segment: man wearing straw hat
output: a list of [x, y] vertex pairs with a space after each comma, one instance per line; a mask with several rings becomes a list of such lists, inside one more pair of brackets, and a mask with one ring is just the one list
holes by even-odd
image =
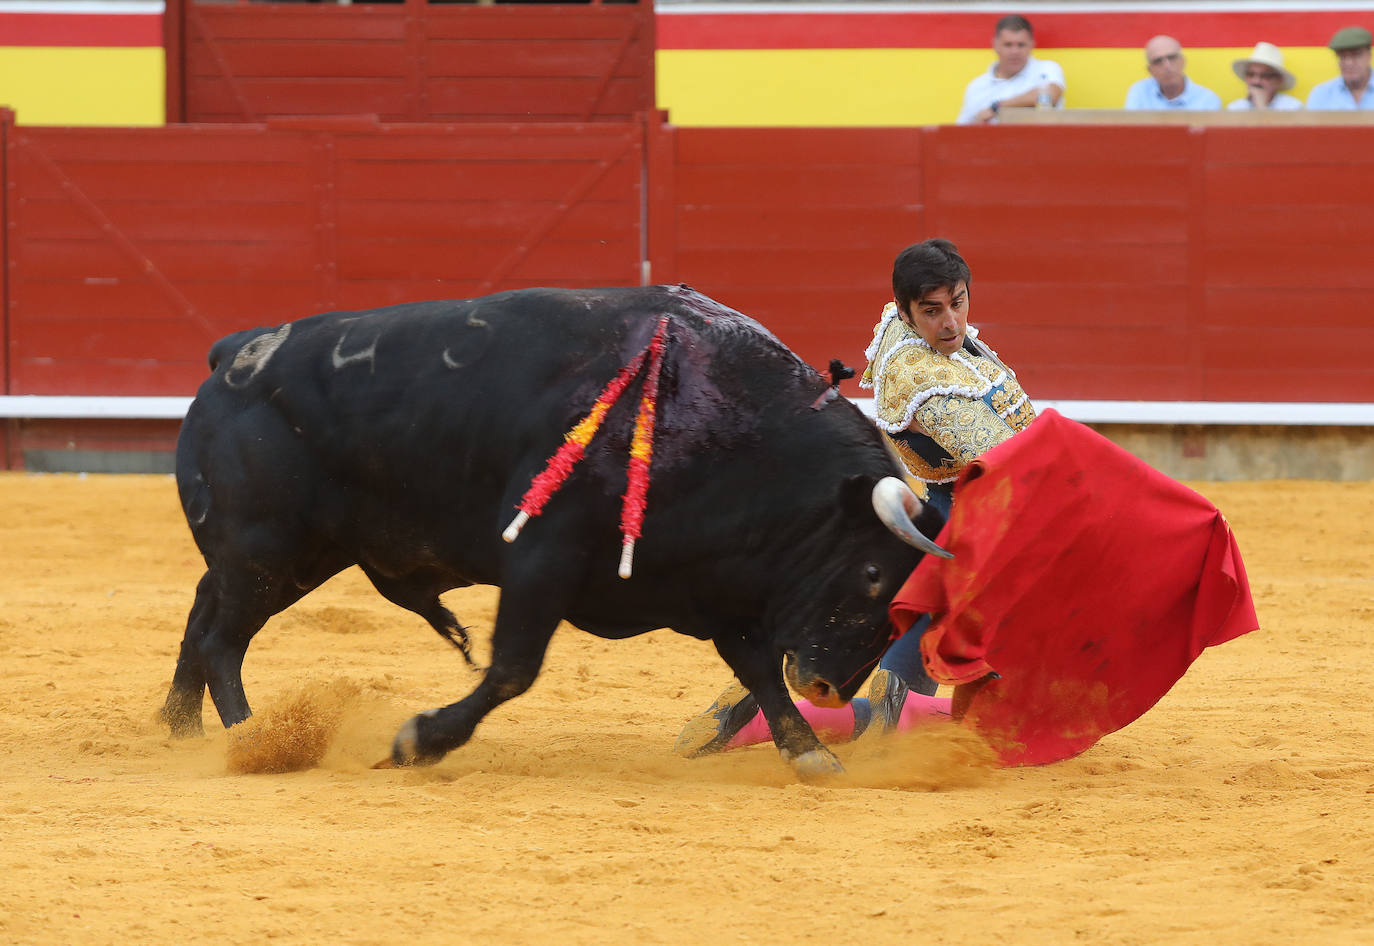
[[1229, 111], [1258, 110], [1297, 110], [1302, 108], [1302, 102], [1294, 96], [1286, 94], [1296, 83], [1296, 77], [1284, 67], [1282, 51], [1276, 46], [1267, 42], [1258, 42], [1249, 57], [1233, 61], [1233, 71], [1247, 85], [1247, 95], [1226, 105]]
[[1307, 100], [1307, 109], [1340, 110], [1359, 110], [1374, 109], [1374, 95], [1369, 94], [1371, 71], [1371, 45], [1374, 41], [1369, 30], [1358, 25], [1339, 29], [1327, 45], [1337, 55], [1340, 72], [1339, 76], [1316, 85], [1311, 91]]

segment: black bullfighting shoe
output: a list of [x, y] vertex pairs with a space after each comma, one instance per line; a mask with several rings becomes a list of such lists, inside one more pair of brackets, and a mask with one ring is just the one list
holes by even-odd
[[867, 698], [871, 716], [868, 724], [861, 733], [855, 733], [855, 739], [860, 735], [889, 733], [897, 729], [903, 707], [906, 701], [909, 690], [908, 685], [896, 674], [886, 669], [878, 669], [871, 677], [867, 693]]
[[723, 691], [706, 711], [691, 719], [685, 724], [674, 746], [674, 752], [686, 759], [716, 753], [725, 749], [729, 742], [759, 711], [757, 700], [741, 682], [735, 681]]

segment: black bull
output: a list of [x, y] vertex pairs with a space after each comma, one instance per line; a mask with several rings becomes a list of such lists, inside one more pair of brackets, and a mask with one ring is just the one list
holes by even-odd
[[[331, 313], [227, 336], [211, 348], [211, 372], [187, 413], [177, 447], [177, 479], [183, 510], [208, 567], [199, 583], [163, 714], [175, 734], [199, 735], [206, 686], [226, 727], [250, 716], [240, 671], [249, 641], [267, 620], [349, 565], [357, 564], [385, 598], [420, 615], [468, 656], [466, 632], [438, 599], [448, 589], [480, 583], [502, 587], [488, 670], [466, 699], [412, 718], [398, 732], [391, 755], [396, 764], [433, 762], [467, 741], [484, 715], [532, 685], [559, 620], [612, 640], [666, 627], [712, 643], [758, 700], [782, 754], [805, 775], [838, 767], [789, 699], [781, 666], [800, 693], [833, 706], [851, 698], [888, 643], [887, 604], [922, 554], [911, 546], [940, 525], [907, 491], [900, 523], [884, 525], [874, 510], [875, 485], [901, 473], [875, 426], [844, 398], [826, 397], [829, 384], [756, 322], [682, 286], [601, 290], [523, 290], [470, 300], [417, 303], [370, 311]], [[563, 487], [512, 544], [501, 538], [527, 488], [604, 388], [647, 344], [662, 316], [668, 316], [646, 515], [630, 579], [618, 578], [621, 501], [643, 374], [615, 405]]]

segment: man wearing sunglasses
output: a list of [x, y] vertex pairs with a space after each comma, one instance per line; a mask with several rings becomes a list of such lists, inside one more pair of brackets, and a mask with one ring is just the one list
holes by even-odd
[[1250, 57], [1233, 61], [1233, 71], [1246, 84], [1247, 95], [1227, 104], [1227, 111], [1264, 110], [1297, 110], [1302, 108], [1301, 100], [1285, 93], [1296, 85], [1296, 77], [1284, 67], [1282, 51], [1274, 45], [1266, 42], [1256, 43]]
[[1134, 83], [1129, 90], [1124, 107], [1131, 110], [1217, 110], [1221, 108], [1221, 98], [1213, 91], [1195, 83], [1185, 75], [1186, 59], [1178, 41], [1171, 36], [1159, 35], [1149, 40], [1144, 49], [1149, 76]]

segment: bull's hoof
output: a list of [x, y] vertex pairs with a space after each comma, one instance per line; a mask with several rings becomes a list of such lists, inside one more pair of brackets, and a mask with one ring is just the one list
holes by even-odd
[[171, 736], [176, 739], [188, 739], [205, 737], [205, 732], [201, 716], [201, 707], [197, 701], [193, 713], [185, 706], [169, 698], [168, 703], [158, 711], [157, 717], [160, 722], [168, 727]]
[[743, 684], [737, 681], [729, 685], [715, 700], [709, 708], [685, 724], [673, 748], [676, 754], [685, 758], [694, 758], [723, 751], [735, 735], [758, 714], [759, 709], [757, 701]]
[[407, 720], [400, 728], [393, 741], [390, 760], [391, 766], [384, 766], [380, 763], [373, 768], [431, 765], [442, 759], [443, 754], [424, 750], [420, 729], [422, 722], [436, 711], [430, 711]]
[[835, 755], [823, 747], [803, 753], [790, 761], [800, 781], [808, 783], [824, 782], [844, 774], [844, 768]]
[[192, 719], [182, 718], [174, 719], [162, 714], [161, 721], [168, 726], [172, 738], [182, 740], [201, 738], [206, 735], [203, 724], [200, 719]]

